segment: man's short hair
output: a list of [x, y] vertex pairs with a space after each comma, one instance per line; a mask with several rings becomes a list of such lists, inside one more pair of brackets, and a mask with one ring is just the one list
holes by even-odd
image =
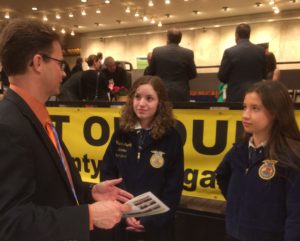
[[238, 38], [245, 39], [249, 39], [250, 37], [251, 30], [250, 25], [245, 23], [243, 23], [239, 24], [236, 28], [236, 34], [240, 37]]
[[27, 19], [16, 19], [9, 22], [4, 28], [1, 33], [0, 38], [0, 60], [6, 73], [9, 75], [25, 74], [26, 69], [35, 54], [39, 53], [52, 54], [52, 45], [54, 41], [60, 42], [60, 36], [55, 32], [48, 26], [41, 22], [37, 20]]
[[181, 41], [182, 36], [182, 32], [178, 29], [175, 28], [168, 30], [167, 33], [168, 42], [171, 43], [179, 44]]

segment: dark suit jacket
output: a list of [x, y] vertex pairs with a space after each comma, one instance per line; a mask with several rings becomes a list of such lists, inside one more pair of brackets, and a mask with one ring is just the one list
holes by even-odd
[[194, 56], [193, 51], [179, 46], [176, 44], [168, 44], [168, 45], [160, 47], [155, 48], [153, 51], [148, 73], [151, 75], [156, 75], [160, 77], [164, 82], [168, 91], [170, 101], [188, 101], [190, 93], [189, 80], [196, 77], [196, 69], [194, 61]]
[[260, 81], [266, 77], [266, 62], [264, 49], [262, 47], [252, 44], [249, 40], [243, 39], [235, 46], [225, 50], [221, 63], [218, 75], [219, 80], [224, 83], [227, 83], [227, 97], [226, 101], [231, 102], [242, 102], [246, 91], [253, 83]]
[[[42, 125], [26, 103], [13, 91], [9, 89], [3, 101], [0, 102], [0, 206], [0, 241], [61, 241], [68, 240], [89, 241], [89, 214], [87, 205], [76, 206], [76, 202], [74, 198], [65, 172], [58, 154]], [[91, 198], [88, 186], [83, 184], [68, 151], [61, 141], [69, 165], [77, 195], [80, 203], [84, 203]]]

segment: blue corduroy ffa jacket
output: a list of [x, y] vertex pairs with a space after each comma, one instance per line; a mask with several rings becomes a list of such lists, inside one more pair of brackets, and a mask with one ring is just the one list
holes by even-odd
[[263, 147], [255, 151], [249, 157], [249, 152], [248, 143], [239, 143], [234, 145], [230, 151], [228, 152], [216, 171], [216, 175], [219, 187], [227, 201], [226, 216], [226, 230], [229, 235], [239, 240], [246, 241], [300, 241], [300, 175], [299, 171], [282, 168], [275, 164], [275, 176], [267, 180], [263, 179], [259, 174], [259, 169], [264, 165], [263, 161], [267, 159]]

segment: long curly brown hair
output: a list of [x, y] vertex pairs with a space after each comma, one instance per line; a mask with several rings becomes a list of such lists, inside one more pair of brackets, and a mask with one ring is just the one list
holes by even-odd
[[122, 110], [120, 122], [120, 129], [126, 132], [129, 132], [134, 130], [136, 124], [139, 120], [135, 113], [133, 109], [133, 101], [137, 88], [142, 85], [149, 84], [153, 87], [158, 96], [159, 101], [156, 113], [151, 123], [151, 127], [150, 134], [154, 139], [158, 139], [164, 135], [166, 131], [175, 125], [175, 120], [173, 116], [171, 103], [168, 100], [167, 92], [164, 85], [162, 81], [159, 77], [155, 76], [143, 76], [136, 80], [130, 90], [127, 103], [124, 106]]

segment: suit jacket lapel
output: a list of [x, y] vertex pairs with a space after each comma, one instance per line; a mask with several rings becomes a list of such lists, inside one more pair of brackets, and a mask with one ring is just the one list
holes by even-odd
[[[12, 102], [16, 104], [21, 112], [28, 120], [31, 124], [36, 132], [38, 137], [40, 138], [43, 144], [44, 144], [56, 166], [64, 182], [67, 186], [67, 189], [74, 198], [67, 174], [60, 159], [59, 155], [52, 142], [48, 136], [44, 128], [38, 119], [23, 99], [14, 92], [12, 90], [8, 89], [7, 94], [6, 92], [5, 98]], [[75, 197], [74, 200], [75, 202]]]

